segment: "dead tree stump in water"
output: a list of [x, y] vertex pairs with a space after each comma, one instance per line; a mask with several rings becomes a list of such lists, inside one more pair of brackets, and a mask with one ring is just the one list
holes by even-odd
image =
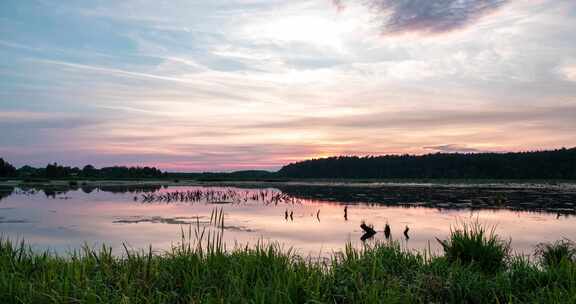
[[376, 232], [373, 228], [373, 227], [367, 225], [363, 222], [360, 226], [364, 233], [361, 237], [361, 240], [364, 241], [373, 237], [376, 233]]

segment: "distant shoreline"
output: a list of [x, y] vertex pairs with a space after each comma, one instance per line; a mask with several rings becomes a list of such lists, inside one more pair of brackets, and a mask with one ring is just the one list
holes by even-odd
[[266, 180], [250, 179], [184, 179], [180, 180], [176, 179], [64, 179], [39, 179], [35, 180], [15, 179], [8, 179], [0, 180], [0, 187], [14, 187], [25, 186], [29, 187], [96, 186], [130, 186], [149, 185], [172, 186], [217, 186], [252, 185], [259, 186], [292, 185], [364, 187], [380, 187], [384, 186], [407, 187], [441, 187], [486, 188], [527, 189], [572, 189], [576, 190], [576, 180], [517, 180], [473, 179], [298, 179]]

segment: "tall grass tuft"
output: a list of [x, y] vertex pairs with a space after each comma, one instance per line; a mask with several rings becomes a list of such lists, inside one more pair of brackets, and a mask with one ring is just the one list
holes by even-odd
[[324, 303], [576, 303], [576, 267], [564, 259], [557, 267], [541, 267], [527, 259], [513, 258], [494, 274], [487, 275], [479, 268], [467, 265], [479, 265], [476, 255], [466, 266], [463, 252], [470, 250], [462, 235], [482, 240], [483, 246], [489, 247], [490, 234], [473, 226], [455, 229], [449, 242], [454, 247], [466, 244], [465, 249], [459, 249], [458, 264], [443, 256], [430, 256], [402, 248], [398, 242], [390, 241], [366, 245], [360, 250], [348, 244], [343, 252], [336, 254], [329, 263], [301, 258], [288, 251], [283, 251], [278, 244], [259, 244], [226, 250], [223, 244], [224, 214], [221, 208], [213, 212], [210, 225], [182, 228], [182, 241], [166, 252], [154, 252], [150, 246], [147, 250], [134, 251], [125, 246], [123, 255], [112, 254], [112, 248], [105, 246], [95, 249], [87, 246], [67, 256], [33, 251], [25, 242], [14, 242], [0, 236], [0, 303]]
[[566, 239], [564, 240], [560, 240], [553, 243], [541, 243], [537, 245], [535, 253], [538, 258], [543, 266], [550, 267], [555, 267], [559, 265], [564, 261], [573, 263], [576, 262], [576, 244], [570, 240]]
[[468, 223], [459, 223], [456, 227], [452, 227], [448, 240], [441, 240], [437, 239], [442, 246], [446, 259], [451, 263], [457, 263], [461, 265], [475, 267], [486, 273], [492, 274], [503, 269], [510, 255], [510, 241], [503, 241], [495, 232], [495, 227], [487, 229], [477, 221]]

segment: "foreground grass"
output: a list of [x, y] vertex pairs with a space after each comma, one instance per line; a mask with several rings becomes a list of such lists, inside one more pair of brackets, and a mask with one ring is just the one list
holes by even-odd
[[[344, 252], [335, 255], [329, 263], [313, 262], [279, 249], [278, 245], [259, 245], [227, 251], [223, 249], [221, 231], [190, 231], [180, 244], [163, 253], [125, 251], [122, 257], [113, 255], [110, 248], [104, 247], [98, 250], [88, 248], [65, 257], [46, 253], [35, 253], [23, 242], [18, 245], [0, 237], [0, 303], [576, 303], [576, 264], [573, 253], [574, 243], [562, 242], [539, 247], [540, 263], [509, 255], [508, 245], [492, 233], [477, 225], [466, 225], [452, 231], [450, 238], [442, 242], [445, 256], [430, 256], [404, 250], [395, 242], [377, 244], [360, 250], [348, 246]], [[212, 217], [216, 230], [223, 227], [223, 214], [216, 212]]]

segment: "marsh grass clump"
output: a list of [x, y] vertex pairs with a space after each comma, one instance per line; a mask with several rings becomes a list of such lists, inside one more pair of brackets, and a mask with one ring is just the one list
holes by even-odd
[[442, 240], [437, 239], [443, 248], [446, 259], [451, 263], [457, 263], [462, 265], [475, 267], [486, 273], [495, 273], [505, 267], [507, 261], [510, 256], [510, 242], [502, 240], [495, 232], [495, 227], [487, 228], [476, 221], [468, 223], [461, 223], [457, 226], [452, 228], [448, 240]]
[[[493, 274], [487, 274], [480, 268], [468, 266], [479, 265], [476, 255], [470, 264], [463, 263], [467, 249], [458, 249], [459, 257], [455, 263], [446, 257], [405, 249], [396, 241], [365, 243], [361, 249], [348, 244], [343, 252], [335, 253], [330, 260], [315, 260], [302, 258], [274, 243], [259, 242], [254, 246], [236, 246], [231, 250], [227, 250], [222, 238], [225, 215], [222, 208], [212, 211], [209, 223], [192, 225], [182, 228], [180, 241], [166, 251], [131, 250], [124, 246], [122, 255], [113, 254], [111, 247], [93, 249], [88, 246], [64, 256], [34, 250], [24, 242], [13, 242], [0, 236], [0, 303], [576, 303], [576, 267], [564, 259], [557, 267], [547, 268], [540, 267], [527, 258], [513, 257]], [[467, 237], [481, 239], [483, 246], [490, 248], [491, 233], [466, 226]], [[469, 243], [460, 240], [465, 232], [452, 233], [449, 245], [455, 247]], [[477, 248], [474, 254], [488, 254]]]
[[571, 263], [576, 263], [576, 245], [573, 241], [566, 239], [560, 240], [553, 243], [540, 243], [536, 248], [535, 254], [539, 259], [542, 265], [548, 267], [554, 267], [560, 265], [563, 261]]

